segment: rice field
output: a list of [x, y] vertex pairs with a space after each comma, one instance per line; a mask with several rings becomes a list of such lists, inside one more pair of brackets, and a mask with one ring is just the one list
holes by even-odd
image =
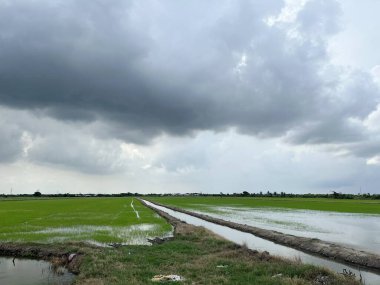
[[164, 204], [179, 207], [225, 220], [293, 235], [324, 240], [371, 252], [380, 253], [380, 201], [372, 200], [344, 200], [322, 199], [306, 199], [294, 198], [290, 199], [237, 197], [161, 197], [149, 199]]
[[138, 200], [131, 198], [71, 198], [67, 199], [48, 199], [0, 200], [0, 242], [22, 242], [57, 243], [77, 241], [100, 245], [111, 243], [132, 244], [149, 244], [147, 238], [170, 236], [172, 231], [172, 226], [154, 212], [142, 205]]
[[169, 205], [190, 209], [196, 209], [201, 210], [212, 207], [234, 207], [257, 208], [262, 208], [266, 207], [275, 208], [301, 209], [306, 210], [329, 211], [333, 212], [354, 213], [380, 214], [380, 200], [339, 199], [317, 198], [289, 198], [247, 197], [204, 197], [200, 196], [196, 197], [190, 196], [184, 196], [174, 197], [167, 196], [165, 197], [149, 197], [149, 200]]
[[[174, 238], [161, 244], [147, 247], [147, 238], [171, 236], [174, 228], [155, 212], [141, 204], [136, 198], [55, 198], [53, 199], [30, 199], [0, 200], [0, 244], [8, 241], [16, 254], [20, 248], [26, 257], [48, 249], [59, 252], [70, 252], [84, 254], [78, 257], [80, 272], [75, 278], [74, 284], [152, 284], [151, 277], [161, 274], [177, 274], [184, 278], [181, 283], [188, 284], [311, 284], [321, 276], [325, 276], [335, 284], [359, 284], [352, 278], [348, 279], [323, 268], [270, 256], [267, 252], [250, 251], [245, 247], [235, 245], [204, 229], [183, 223], [176, 223]], [[142, 245], [144, 246], [100, 247], [87, 246], [87, 244], [106, 245], [112, 243], [118, 243], [128, 245]], [[10, 264], [15, 267], [13, 259]], [[275, 280], [273, 276], [279, 276]], [[22, 280], [30, 280], [26, 277]]]

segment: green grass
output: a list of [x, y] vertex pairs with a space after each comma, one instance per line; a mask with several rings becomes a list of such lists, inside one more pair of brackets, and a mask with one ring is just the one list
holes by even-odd
[[[163, 274], [178, 274], [186, 279], [179, 284], [197, 284], [209, 285], [237, 284], [285, 285], [322, 284], [314, 282], [320, 276], [327, 276], [330, 285], [338, 284], [353, 285], [359, 283], [351, 279], [346, 279], [326, 269], [272, 257], [265, 254], [252, 252], [243, 247], [235, 245], [230, 242], [218, 238], [201, 228], [185, 225], [181, 225], [186, 228], [175, 236], [174, 240], [150, 247], [144, 246], [123, 247], [116, 249], [102, 249], [89, 251], [86, 255], [75, 284], [112, 285], [128, 284], [132, 285], [143, 284], [156, 284], [150, 280], [154, 275]], [[162, 284], [173, 284], [173, 282], [163, 282]], [[216, 267], [223, 264], [222, 268]], [[279, 274], [279, 277], [272, 277]]]
[[30, 199], [9, 201], [5, 200], [0, 201], [0, 242], [37, 242], [44, 243], [72, 241], [87, 241], [101, 243], [115, 242], [132, 244], [146, 242], [146, 237], [162, 236], [168, 234], [172, 228], [166, 221], [151, 210], [145, 207], [137, 200], [133, 200], [134, 207], [139, 213], [139, 219], [131, 206], [132, 198], [70, 198], [68, 199]]
[[148, 197], [151, 201], [183, 208], [199, 210], [210, 210], [209, 206], [230, 207], [260, 207], [283, 208], [298, 209], [313, 210], [356, 213], [380, 214], [380, 200], [360, 200], [316, 198], [264, 198], [252, 197]]

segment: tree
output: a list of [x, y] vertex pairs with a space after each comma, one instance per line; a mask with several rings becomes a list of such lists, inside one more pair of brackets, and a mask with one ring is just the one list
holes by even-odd
[[39, 191], [35, 191], [37, 192], [34, 192], [33, 196], [38, 197], [42, 196], [41, 192]]

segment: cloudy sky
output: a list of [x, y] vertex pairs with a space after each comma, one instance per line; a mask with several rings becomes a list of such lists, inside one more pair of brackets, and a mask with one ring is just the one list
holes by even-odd
[[351, 193], [366, 192], [379, 193], [380, 177], [380, 31], [380, 1], [374, 0], [250, 0], [200, 0], [188, 1], [166, 0], [82, 0], [0, 0], [0, 193], [32, 193], [39, 188], [42, 193], [199, 192], [210, 193], [276, 191], [299, 193], [326, 193], [333, 190]]

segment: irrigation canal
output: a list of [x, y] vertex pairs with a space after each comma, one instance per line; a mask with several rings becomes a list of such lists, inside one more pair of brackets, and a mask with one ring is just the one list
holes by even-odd
[[209, 222], [199, 218], [160, 206], [145, 200], [141, 200], [151, 207], [162, 211], [180, 220], [192, 225], [205, 227], [218, 235], [223, 237], [237, 244], [244, 245], [253, 250], [267, 251], [273, 255], [275, 255], [291, 259], [299, 259], [303, 262], [319, 266], [323, 266], [342, 274], [343, 270], [344, 270], [353, 272], [357, 277], [361, 276], [366, 285], [380, 285], [380, 275], [369, 271], [337, 262], [327, 259], [314, 256], [292, 248], [277, 244], [273, 242], [257, 237], [252, 234], [240, 231], [224, 226]]

